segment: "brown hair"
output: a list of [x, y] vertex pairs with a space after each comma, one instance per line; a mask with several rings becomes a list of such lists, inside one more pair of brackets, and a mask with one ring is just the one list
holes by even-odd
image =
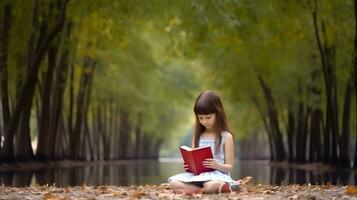
[[206, 129], [202, 124], [200, 124], [199, 120], [197, 115], [201, 115], [216, 114], [216, 119], [214, 127], [214, 131], [218, 140], [217, 139], [215, 143], [216, 145], [215, 149], [216, 151], [214, 152], [218, 152], [218, 150], [222, 141], [221, 134], [222, 131], [226, 131], [232, 133], [228, 127], [226, 115], [220, 97], [215, 93], [211, 91], [205, 91], [201, 93], [200, 93], [196, 100], [194, 107], [194, 112], [196, 116], [195, 134], [194, 139], [194, 148], [198, 147], [199, 143], [199, 139], [201, 135]]

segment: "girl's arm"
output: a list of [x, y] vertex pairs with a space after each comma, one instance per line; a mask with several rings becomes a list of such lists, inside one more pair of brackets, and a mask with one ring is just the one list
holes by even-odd
[[234, 154], [233, 142], [233, 138], [231, 134], [227, 134], [225, 138], [225, 150], [224, 148], [225, 156], [225, 163], [223, 164], [218, 163], [213, 159], [206, 159], [203, 163], [204, 166], [228, 173], [230, 173], [231, 172], [233, 168]]
[[191, 148], [195, 148], [194, 147], [195, 136], [193, 136], [192, 139], [192, 144]]

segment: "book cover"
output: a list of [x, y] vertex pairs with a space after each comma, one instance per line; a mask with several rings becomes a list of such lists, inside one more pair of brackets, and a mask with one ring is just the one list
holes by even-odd
[[199, 173], [205, 172], [214, 171], [214, 169], [203, 166], [203, 161], [208, 158], [213, 158], [212, 152], [210, 147], [208, 146], [195, 148], [193, 149], [184, 145], [180, 147], [181, 154], [184, 161], [188, 166], [189, 170], [188, 171], [196, 175], [201, 174]]

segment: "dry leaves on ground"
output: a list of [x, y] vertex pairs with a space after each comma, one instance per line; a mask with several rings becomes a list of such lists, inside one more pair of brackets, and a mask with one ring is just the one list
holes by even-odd
[[[19, 188], [14, 187], [0, 186], [0, 199], [24, 199], [33, 200], [37, 199], [50, 200], [60, 200], [81, 199], [85, 200], [98, 199], [179, 199], [255, 199], [292, 199], [357, 199], [357, 186], [336, 186], [329, 184], [317, 186], [313, 185], [292, 185], [284, 186], [260, 185], [255, 185], [249, 184], [245, 186], [246, 188], [245, 192], [225, 194], [192, 194], [188, 195], [182, 194], [175, 194], [168, 188], [168, 184], [162, 184], [160, 185], [130, 186], [125, 187], [117, 186], [97, 186], [99, 187], [83, 185], [72, 187], [35, 186]], [[249, 182], [246, 178], [245, 184]]]

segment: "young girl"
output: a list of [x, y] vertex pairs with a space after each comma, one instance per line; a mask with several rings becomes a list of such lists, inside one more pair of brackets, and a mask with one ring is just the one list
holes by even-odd
[[188, 172], [188, 167], [184, 162], [184, 168], [186, 172], [172, 176], [168, 179], [170, 186], [175, 192], [190, 193], [202, 192], [205, 193], [214, 193], [229, 192], [234, 190], [238, 190], [238, 186], [237, 182], [233, 180], [229, 174], [233, 168], [233, 157], [234, 159], [233, 150], [234, 150], [233, 143], [233, 138], [230, 130], [229, 130], [226, 117], [222, 103], [218, 95], [211, 91], [205, 91], [200, 94], [196, 100], [194, 107], [194, 111], [196, 118], [195, 134], [192, 141], [192, 147], [194, 148], [202, 146], [211, 146], [214, 159], [207, 159], [202, 163], [206, 167], [216, 169], [211, 172], [203, 172], [198, 175]]

